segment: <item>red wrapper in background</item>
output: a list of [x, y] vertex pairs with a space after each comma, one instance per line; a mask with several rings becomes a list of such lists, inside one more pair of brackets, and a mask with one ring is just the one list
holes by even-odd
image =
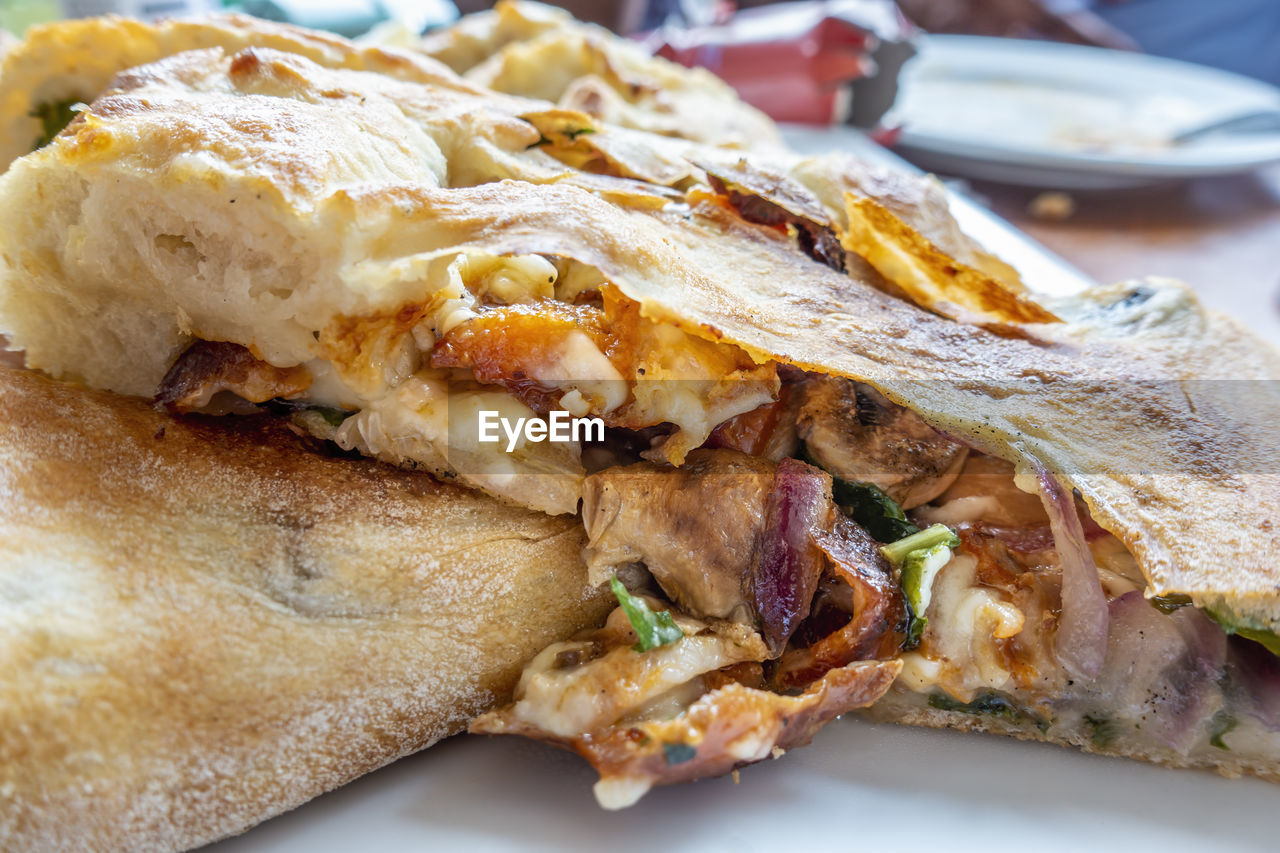
[[825, 0], [821, 2], [782, 3], [739, 12], [721, 24], [683, 29], [665, 27], [646, 36], [644, 41], [657, 54], [687, 66], [705, 67], [733, 85], [745, 100], [779, 121], [817, 124], [850, 123], [865, 127], [873, 126], [894, 101], [897, 71], [913, 51], [909, 43], [913, 29], [890, 0]]

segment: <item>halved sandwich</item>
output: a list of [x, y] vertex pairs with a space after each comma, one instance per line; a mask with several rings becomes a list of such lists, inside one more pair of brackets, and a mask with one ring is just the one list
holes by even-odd
[[[1049, 301], [956, 229], [933, 185], [873, 172], [845, 158], [801, 158], [775, 148], [753, 153], [621, 127], [566, 106], [483, 90], [438, 67], [439, 82], [322, 65], [300, 54], [254, 47], [189, 51], [123, 73], [46, 146], [14, 162], [0, 182], [0, 329], [36, 369], [156, 400], [176, 411], [287, 411], [312, 437], [554, 515], [580, 514], [591, 581], [611, 588], [620, 606], [599, 629], [549, 646], [527, 668], [512, 705], [477, 720], [473, 730], [542, 737], [581, 752], [601, 770], [600, 802], [626, 806], [654, 784], [722, 772], [803, 742], [828, 719], [855, 708], [907, 722], [980, 728], [1172, 764], [1274, 776], [1280, 766], [1275, 552], [1280, 544], [1280, 356], [1234, 322], [1204, 310], [1181, 284], [1149, 279]], [[544, 440], [561, 416], [599, 421], [598, 440]], [[544, 426], [489, 442], [484, 422]]]
[[511, 691], [525, 660], [562, 634], [593, 624], [609, 610], [605, 595], [590, 588], [577, 553], [584, 535], [573, 521], [511, 507], [419, 474], [316, 451], [279, 419], [176, 419], [140, 400], [69, 386], [31, 372], [0, 366], [0, 831], [4, 850], [171, 850], [192, 848], [233, 834], [453, 733]]

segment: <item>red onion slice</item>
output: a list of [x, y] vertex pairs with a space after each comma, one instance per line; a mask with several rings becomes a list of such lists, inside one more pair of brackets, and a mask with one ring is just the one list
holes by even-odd
[[1227, 639], [1223, 630], [1197, 609], [1187, 607], [1168, 615], [1161, 613], [1137, 591], [1131, 591], [1109, 603], [1110, 629], [1106, 666], [1089, 690], [1104, 701], [1109, 712], [1125, 720], [1141, 721], [1142, 732], [1185, 755], [1202, 736], [1206, 722], [1220, 706], [1218, 688], [1227, 658]]
[[1101, 672], [1106, 654], [1108, 626], [1107, 600], [1072, 497], [1046, 469], [1037, 466], [1042, 502], [1049, 517], [1062, 575], [1061, 610], [1056, 636], [1056, 658], [1071, 677], [1092, 681]]
[[1280, 732], [1280, 659], [1260, 644], [1236, 635], [1229, 638], [1229, 657], [1233, 688], [1237, 695], [1242, 693], [1240, 706], [1271, 732]]
[[815, 468], [788, 457], [779, 463], [766, 510], [766, 525], [759, 553], [748, 579], [749, 597], [759, 619], [761, 632], [771, 650], [779, 653], [799, 624], [808, 614], [823, 566], [823, 554], [814, 542], [814, 534], [826, 521], [831, 509], [825, 476]]

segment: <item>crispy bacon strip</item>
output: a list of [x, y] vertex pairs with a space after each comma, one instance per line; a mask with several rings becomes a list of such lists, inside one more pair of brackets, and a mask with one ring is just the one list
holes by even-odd
[[752, 456], [762, 456], [771, 436], [777, 425], [784, 408], [784, 401], [780, 400], [764, 405], [723, 422], [713, 430], [705, 446], [709, 448], [737, 450]]
[[839, 272], [848, 272], [847, 259], [830, 217], [819, 200], [800, 184], [787, 176], [765, 172], [740, 161], [735, 165], [698, 163], [706, 173], [713, 192], [724, 200], [745, 221], [770, 227], [792, 229], [799, 249], [810, 258]]
[[737, 767], [765, 759], [777, 750], [806, 745], [823, 725], [843, 713], [872, 704], [886, 692], [902, 667], [901, 661], [867, 661], [832, 670], [797, 696], [785, 696], [732, 683], [711, 690], [692, 704], [685, 713], [668, 720], [652, 720], [617, 726], [571, 738], [556, 738], [516, 720], [507, 710], [480, 716], [471, 726], [472, 733], [521, 735], [548, 741], [572, 750], [587, 759], [601, 775], [594, 792], [604, 808], [617, 809], [631, 805], [653, 786], [724, 774]]
[[226, 342], [196, 341], [180, 356], [160, 383], [156, 400], [174, 411], [189, 412], [206, 407], [218, 392], [229, 391], [254, 404], [277, 398], [287, 398], [299, 395], [306, 391], [312, 382], [312, 376], [305, 367], [297, 366], [284, 368], [276, 367], [258, 359], [246, 347]]
[[746, 586], [764, 638], [773, 654], [779, 654], [802, 620], [807, 616], [825, 562], [816, 540], [837, 513], [833, 508], [828, 477], [813, 467], [789, 457], [778, 464], [764, 516], [764, 532], [757, 555], [746, 578]]
[[788, 650], [781, 658], [774, 675], [774, 684], [778, 689], [790, 690], [809, 683], [829, 671], [854, 661], [892, 655], [901, 646], [906, 613], [900, 589], [894, 578], [891, 566], [880, 551], [877, 543], [855, 523], [841, 516], [830, 531], [821, 533], [816, 538], [817, 544], [830, 560], [834, 575], [847, 584], [853, 592], [853, 615], [845, 625], [806, 647]]
[[798, 437], [796, 431], [796, 417], [800, 400], [793, 383], [783, 382], [776, 400], [722, 422], [713, 430], [704, 447], [737, 450], [747, 454], [777, 461], [794, 454], [798, 448]]

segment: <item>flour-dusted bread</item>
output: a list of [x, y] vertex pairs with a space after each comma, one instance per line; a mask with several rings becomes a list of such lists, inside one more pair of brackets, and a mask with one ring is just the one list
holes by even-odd
[[305, 447], [285, 426], [265, 420], [174, 420], [140, 401], [58, 384], [31, 372], [0, 368], [0, 848], [7, 850], [170, 850], [192, 847], [235, 833], [463, 728], [469, 718], [508, 696], [522, 663], [541, 646], [599, 618], [603, 608], [580, 563], [581, 528], [568, 520], [503, 506], [482, 496], [371, 462], [329, 458]]
[[75, 104], [92, 102], [118, 72], [188, 50], [216, 47], [234, 51], [252, 46], [268, 47], [301, 55], [323, 66], [369, 70], [405, 79], [424, 81], [439, 80], [449, 70], [419, 53], [357, 45], [330, 34], [235, 14], [188, 20], [166, 20], [155, 24], [113, 16], [64, 21], [32, 27], [21, 42], [11, 41], [6, 51], [0, 35], [0, 171], [60, 130]]

